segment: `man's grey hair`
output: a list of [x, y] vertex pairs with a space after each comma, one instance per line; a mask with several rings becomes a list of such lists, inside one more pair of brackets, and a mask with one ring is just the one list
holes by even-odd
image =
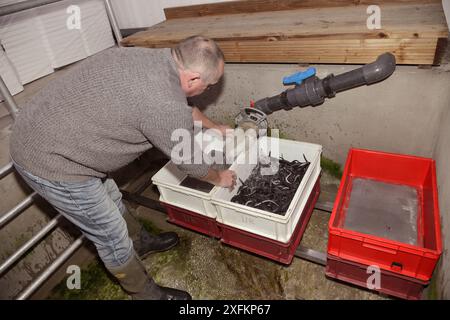
[[203, 81], [209, 84], [213, 81], [217, 81], [220, 76], [219, 73], [219, 69], [220, 63], [224, 62], [224, 56], [222, 51], [216, 43], [216, 42], [205, 37], [196, 35], [187, 38], [183, 40], [175, 47], [172, 50], [178, 63], [185, 69], [188, 69], [192, 71], [199, 72]]

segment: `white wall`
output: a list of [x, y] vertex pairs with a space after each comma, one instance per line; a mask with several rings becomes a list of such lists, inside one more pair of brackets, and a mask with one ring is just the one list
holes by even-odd
[[440, 266], [437, 273], [436, 286], [437, 290], [434, 294], [444, 299], [450, 299], [450, 221], [450, 173], [448, 169], [450, 160], [450, 107], [448, 104], [445, 112], [441, 118], [439, 133], [433, 156], [436, 161], [439, 197], [439, 205], [441, 220], [441, 229], [443, 246], [444, 250], [440, 260]]
[[[3, 65], [0, 69], [0, 74], [4, 79], [11, 93], [15, 94], [22, 89], [20, 86], [54, 72], [54, 68], [59, 68], [85, 58], [114, 45], [115, 43], [105, 9], [103, 0], [71, 0], [56, 3], [6, 16], [0, 17], [0, 40], [3, 49], [2, 56], [7, 56], [1, 60]], [[80, 7], [81, 29], [68, 29], [67, 22], [73, 12], [67, 12], [67, 8], [74, 4]], [[7, 5], [18, 0], [0, 0], [0, 5]]]
[[190, 5], [219, 2], [232, 1], [234, 0], [151, 0], [153, 1], [145, 0], [113, 0], [112, 3], [114, 11], [118, 21], [119, 27], [123, 29], [130, 28], [139, 28], [151, 26], [165, 20], [163, 9], [168, 7], [172, 7]]

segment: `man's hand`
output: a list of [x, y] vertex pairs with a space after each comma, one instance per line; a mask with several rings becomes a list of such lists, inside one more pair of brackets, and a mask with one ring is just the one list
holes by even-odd
[[200, 179], [206, 181], [215, 185], [218, 186], [229, 188], [230, 191], [234, 189], [236, 182], [237, 177], [235, 172], [231, 170], [225, 170], [219, 171], [209, 168], [207, 175]]
[[230, 189], [230, 191], [233, 190], [236, 184], [236, 181], [237, 177], [235, 172], [231, 170], [225, 170], [221, 171], [218, 171], [220, 177], [219, 184], [220, 186], [225, 187]]

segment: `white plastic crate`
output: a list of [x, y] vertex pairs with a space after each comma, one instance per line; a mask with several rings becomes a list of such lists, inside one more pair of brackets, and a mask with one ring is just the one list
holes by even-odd
[[[179, 185], [188, 176], [180, 171], [174, 163], [170, 161], [152, 177], [153, 184], [157, 186], [160, 193], [160, 201], [209, 217], [216, 218], [216, 210], [211, 201], [211, 197], [219, 187], [215, 187], [208, 193]], [[203, 132], [202, 135], [196, 134], [195, 139], [196, 143], [202, 147], [203, 152], [208, 152], [212, 150], [223, 152], [224, 145], [216, 134], [212, 133]], [[244, 149], [242, 143], [236, 147], [235, 156]]]
[[[285, 215], [283, 216], [262, 210], [231, 202], [231, 198], [235, 195], [242, 184], [239, 179], [235, 188], [231, 191], [225, 188], [218, 188], [214, 193], [212, 197], [212, 202], [216, 208], [217, 214], [217, 221], [223, 224], [266, 237], [281, 242], [285, 243], [289, 242], [315, 184], [320, 174], [321, 169], [320, 164], [320, 158], [322, 150], [322, 146], [314, 144], [281, 139], [278, 140], [279, 148], [279, 156], [273, 148], [277, 144], [276, 138], [264, 137], [260, 138], [259, 149], [267, 155], [270, 151], [272, 157], [282, 156], [285, 159], [291, 161], [296, 160], [303, 161], [303, 154], [311, 162], [297, 190]], [[251, 173], [256, 164], [245, 163], [242, 158], [248, 155], [242, 153], [238, 157], [230, 169], [235, 171], [237, 175], [241, 180], [245, 181]]]
[[180, 184], [187, 176], [186, 174], [180, 171], [174, 163], [170, 161], [152, 177], [153, 184], [156, 185], [160, 193], [160, 201], [203, 215], [213, 218], [216, 218], [216, 209], [211, 203], [212, 194], [219, 188], [215, 187], [208, 193], [182, 186]]

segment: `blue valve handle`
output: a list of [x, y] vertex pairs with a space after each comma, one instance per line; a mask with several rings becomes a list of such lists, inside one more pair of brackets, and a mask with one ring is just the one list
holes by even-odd
[[283, 80], [283, 84], [285, 85], [289, 85], [294, 84], [299, 85], [303, 82], [302, 81], [316, 74], [316, 70], [314, 67], [310, 67], [305, 71], [298, 72], [289, 76], [284, 77]]

